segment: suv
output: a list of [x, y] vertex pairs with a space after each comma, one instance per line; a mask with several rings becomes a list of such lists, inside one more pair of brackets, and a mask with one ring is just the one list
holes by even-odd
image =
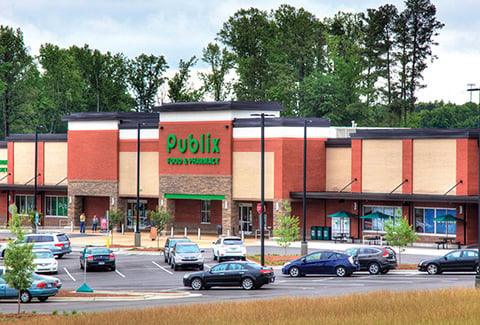
[[213, 242], [213, 259], [220, 262], [225, 259], [230, 259], [228, 258], [246, 260], [246, 248], [241, 238], [234, 236], [222, 236], [215, 242]]
[[54, 255], [59, 258], [63, 257], [64, 255], [72, 252], [71, 244], [68, 236], [64, 233], [41, 233], [37, 234], [29, 234], [25, 235], [25, 243], [34, 243], [34, 249], [47, 249], [51, 250]]
[[188, 242], [177, 242], [174, 247], [170, 252], [171, 268], [177, 271], [180, 267], [187, 266], [192, 266], [196, 267], [200, 270], [204, 270], [204, 258], [202, 254], [205, 251], [201, 251], [196, 243]]
[[363, 271], [367, 270], [371, 274], [375, 275], [380, 273], [385, 275], [388, 271], [397, 267], [397, 260], [395, 251], [391, 247], [387, 246], [363, 246], [361, 247], [357, 247], [351, 248], [346, 250], [347, 253], [357, 258], [360, 265], [360, 270]]
[[164, 261], [170, 265], [171, 263], [170, 256], [170, 252], [173, 248], [177, 242], [191, 242], [190, 239], [189, 239], [185, 237], [168, 237], [166, 240], [164, 247]]

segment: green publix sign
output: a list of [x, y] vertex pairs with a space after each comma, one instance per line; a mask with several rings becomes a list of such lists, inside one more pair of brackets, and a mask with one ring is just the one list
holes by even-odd
[[[169, 134], [167, 140], [167, 152], [170, 153], [177, 151], [182, 154], [190, 153], [195, 154], [202, 153], [211, 154], [220, 153], [219, 146], [220, 138], [211, 138], [210, 133], [200, 134], [200, 139], [195, 138], [192, 134], [188, 134], [188, 138], [177, 138], [177, 136], [173, 134]], [[218, 165], [221, 158], [216, 158], [208, 157], [204, 158], [192, 157], [176, 157], [174, 158], [167, 158], [167, 164], [174, 165]]]

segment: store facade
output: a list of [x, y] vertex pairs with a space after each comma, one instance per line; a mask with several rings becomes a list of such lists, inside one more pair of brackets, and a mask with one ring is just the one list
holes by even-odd
[[[173, 213], [169, 227], [177, 233], [216, 232], [221, 228], [222, 233], [253, 235], [260, 230], [259, 208], [261, 187], [261, 113], [265, 114], [264, 133], [265, 148], [264, 189], [266, 206], [265, 225], [267, 233], [275, 228], [275, 216], [283, 211], [285, 202], [289, 202], [295, 215], [302, 217], [304, 141], [307, 145], [307, 200], [306, 229], [316, 226], [330, 227], [333, 232], [347, 233], [356, 238], [384, 231], [384, 219], [359, 218], [373, 212], [381, 212], [396, 218], [406, 217], [419, 234], [421, 242], [433, 242], [446, 235], [465, 245], [478, 242], [478, 129], [443, 129], [429, 130], [332, 127], [327, 119], [280, 118], [281, 107], [274, 103], [232, 102], [174, 103], [157, 107], [154, 113], [74, 113], [65, 118], [69, 130], [67, 135], [38, 135], [36, 147], [34, 135], [13, 135], [0, 144], [0, 176], [0, 222], [4, 225], [11, 215], [7, 208], [13, 203], [25, 214], [34, 207], [35, 151], [37, 155], [37, 207], [41, 214], [41, 227], [62, 227], [78, 224], [79, 213], [86, 212], [88, 227], [94, 214], [102, 218], [111, 207], [125, 212], [124, 230], [134, 230], [136, 221], [137, 184], [139, 188], [140, 229], [147, 229], [150, 224], [147, 212], [163, 205]], [[349, 218], [329, 218], [332, 214], [344, 210], [356, 216]], [[459, 220], [443, 224], [436, 219], [449, 214]], [[304, 139], [305, 126], [308, 134]]]

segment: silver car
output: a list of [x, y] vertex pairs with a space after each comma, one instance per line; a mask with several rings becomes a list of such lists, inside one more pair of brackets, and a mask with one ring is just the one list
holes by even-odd
[[64, 255], [72, 252], [71, 244], [68, 236], [64, 233], [40, 233], [36, 234], [29, 234], [25, 235], [25, 242], [34, 244], [34, 249], [47, 249], [51, 250], [54, 255], [59, 258], [63, 257]]
[[195, 243], [181, 242], [177, 242], [171, 252], [171, 268], [177, 271], [180, 267], [191, 266], [196, 267], [200, 270], [203, 270], [204, 266], [204, 260], [203, 253], [204, 251], [199, 249], [198, 245]]

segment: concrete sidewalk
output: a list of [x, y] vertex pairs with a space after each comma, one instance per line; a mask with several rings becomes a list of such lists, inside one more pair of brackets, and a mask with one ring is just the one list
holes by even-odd
[[[87, 245], [100, 245], [105, 246], [109, 237], [106, 233], [86, 233], [81, 236], [77, 233], [73, 233], [70, 237], [73, 246], [81, 247]], [[309, 249], [321, 249], [344, 250], [353, 247], [363, 245], [360, 243], [336, 243], [333, 241], [326, 241], [314, 240], [312, 241], [307, 241]], [[442, 256], [453, 249], [437, 249], [434, 247], [411, 246], [403, 248], [402, 254]], [[110, 244], [134, 247], [134, 233], [130, 232], [122, 233], [113, 233], [113, 239], [110, 235]], [[199, 239], [197, 234], [189, 234], [188, 238], [197, 243], [202, 248], [208, 248], [212, 247], [212, 243], [217, 240], [218, 236], [214, 235], [202, 235]], [[157, 248], [157, 240], [152, 241], [149, 236], [149, 233], [142, 233], [141, 242], [141, 247]], [[245, 237], [244, 241], [246, 246], [261, 246], [260, 240], [253, 237]], [[265, 237], [264, 246], [270, 246], [279, 247], [276, 241], [272, 238]], [[158, 240], [158, 247], [163, 248], [165, 241], [168, 236], [161, 236]], [[300, 248], [301, 242], [296, 240], [290, 247], [295, 248]], [[393, 248], [398, 251], [398, 246]]]

